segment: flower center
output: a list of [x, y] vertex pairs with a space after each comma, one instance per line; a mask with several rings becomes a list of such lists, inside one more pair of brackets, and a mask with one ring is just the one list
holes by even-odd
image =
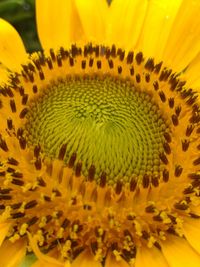
[[146, 93], [138, 91], [130, 82], [112, 78], [108, 76], [100, 77], [94, 75], [80, 78], [69, 77], [65, 80], [56, 83], [51, 86], [36, 98], [30, 102], [29, 112], [27, 116], [26, 131], [26, 138], [29, 144], [34, 146], [40, 144], [43, 148], [45, 154], [52, 158], [59, 157], [60, 148], [65, 144], [65, 149], [63, 159], [67, 163], [74, 157], [74, 165], [82, 163], [82, 172], [84, 176], [100, 182], [100, 177], [103, 173], [106, 174], [108, 184], [112, 184], [121, 179], [125, 182], [129, 182], [134, 175], [138, 180], [146, 174], [151, 176], [160, 174], [161, 169], [159, 155], [163, 150], [163, 135], [166, 130], [166, 126], [160, 114], [158, 106], [153, 103], [150, 96]]

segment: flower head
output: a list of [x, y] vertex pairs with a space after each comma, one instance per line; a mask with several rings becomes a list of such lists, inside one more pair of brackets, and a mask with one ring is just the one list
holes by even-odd
[[36, 259], [32, 266], [98, 266], [128, 266], [142, 267], [149, 266], [170, 267], [187, 265], [195, 267], [200, 265], [199, 247], [200, 206], [199, 197], [200, 175], [199, 137], [200, 133], [199, 84], [199, 20], [200, 3], [196, 1], [135, 1], [114, 0], [109, 7], [105, 1], [55, 1], [37, 0], [36, 7], [38, 32], [44, 51], [31, 54], [26, 53], [20, 38], [10, 24], [4, 21], [0, 21], [1, 94], [0, 118], [0, 229], [0, 256], [2, 266], [16, 266], [35, 255]]

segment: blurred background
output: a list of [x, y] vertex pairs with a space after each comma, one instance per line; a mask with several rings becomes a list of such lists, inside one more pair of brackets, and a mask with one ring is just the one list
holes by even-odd
[[30, 52], [40, 49], [40, 46], [36, 32], [35, 17], [35, 9], [34, 4], [35, 0], [0, 0], [0, 17], [6, 20], [12, 24], [17, 30], [20, 34], [23, 40], [27, 50]]
[[[20, 34], [23, 40], [25, 45], [28, 52], [33, 52], [33, 51], [41, 49], [38, 39], [36, 31], [35, 16], [35, 0], [0, 0], [0, 17], [6, 20], [12, 24], [17, 30]], [[111, 0], [107, 0], [110, 4]]]

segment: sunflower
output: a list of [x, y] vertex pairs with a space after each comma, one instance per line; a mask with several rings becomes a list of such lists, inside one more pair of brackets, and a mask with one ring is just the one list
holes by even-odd
[[200, 77], [199, 73], [200, 61], [200, 5], [200, 1], [177, 0], [173, 1], [163, 0], [113, 0], [110, 6], [104, 0], [62, 0], [58, 1], [36, 0], [36, 15], [38, 34], [44, 51], [27, 54], [19, 36], [13, 27], [4, 20], [0, 20], [0, 57], [1, 61], [0, 92], [0, 230], [0, 266], [67, 267], [87, 266], [100, 267], [143, 267], [148, 266], [161, 267], [200, 266], [200, 190], [200, 110], [199, 95]]

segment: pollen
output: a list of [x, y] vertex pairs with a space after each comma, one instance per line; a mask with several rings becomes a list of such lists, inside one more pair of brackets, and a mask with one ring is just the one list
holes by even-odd
[[27, 251], [56, 252], [61, 262], [72, 261], [85, 249], [90, 250], [96, 260], [103, 264], [110, 253], [119, 262], [122, 258], [132, 266], [137, 253], [137, 248], [141, 246], [161, 248], [161, 243], [171, 235], [183, 236], [183, 223], [186, 217], [198, 218], [195, 207], [198, 202], [200, 181], [199, 167], [200, 163], [199, 152], [200, 118], [198, 101], [196, 92], [186, 86], [186, 82], [160, 62], [156, 63], [152, 58], [146, 59], [142, 53], [137, 51], [126, 52], [115, 46], [109, 47], [89, 44], [83, 47], [72, 46], [68, 51], [61, 47], [57, 53], [51, 49], [48, 54], [38, 53], [31, 56], [30, 60], [20, 73], [10, 73], [9, 82], [0, 88], [1, 102], [0, 114], [5, 117], [0, 126], [0, 154], [1, 158], [0, 171], [0, 222], [9, 221], [12, 226], [7, 237], [12, 243], [21, 238], [27, 239]]

